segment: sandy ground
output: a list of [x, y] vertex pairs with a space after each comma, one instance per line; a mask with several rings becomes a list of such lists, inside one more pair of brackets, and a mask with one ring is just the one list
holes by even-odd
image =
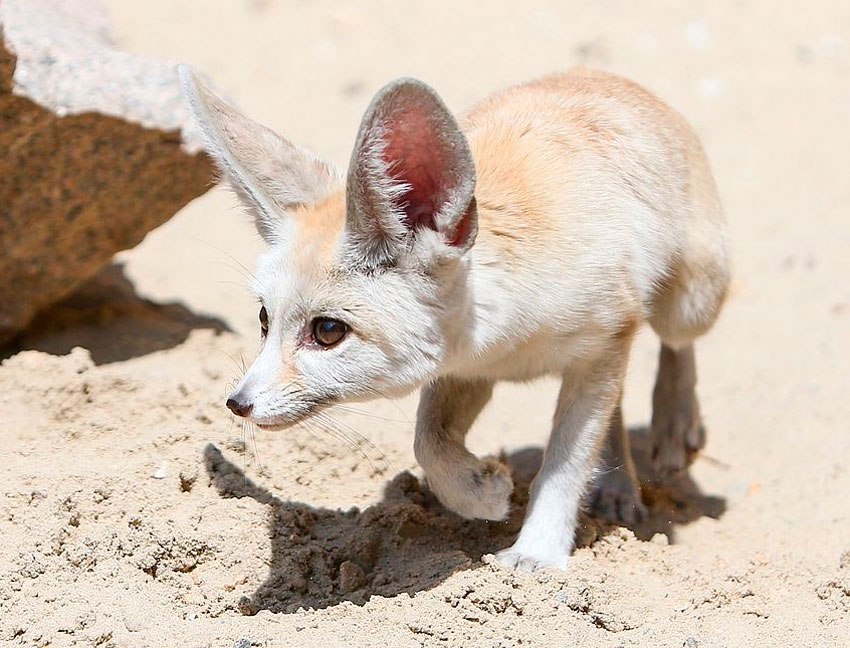
[[[663, 489], [646, 484], [650, 522], [634, 530], [605, 528], [585, 519], [569, 574], [520, 575], [497, 569], [481, 557], [510, 544], [519, 524], [527, 484], [548, 433], [555, 383], [503, 387], [470, 436], [476, 452], [504, 452], [517, 474], [516, 513], [506, 524], [466, 523], [445, 512], [419, 484], [411, 448], [415, 398], [337, 413], [337, 428], [259, 434], [253, 444], [222, 406], [228, 386], [257, 347], [256, 307], [243, 283], [261, 245], [229, 195], [217, 188], [189, 206], [69, 302], [48, 315], [0, 369], [0, 455], [4, 467], [0, 511], [0, 641], [13, 646], [701, 646], [850, 646], [850, 362], [850, 154], [850, 4], [836, 0], [800, 4], [794, 12], [767, 0], [739, 2], [527, 2], [451, 3], [159, 0], [110, 0], [118, 43], [132, 51], [191, 63], [205, 71], [249, 113], [344, 166], [363, 108], [374, 91], [393, 76], [417, 75], [436, 87], [457, 111], [500, 86], [582, 62], [624, 73], [654, 90], [688, 116], [705, 139], [733, 229], [736, 281], [721, 323], [698, 346], [702, 406], [709, 428], [709, 444], [687, 479]], [[648, 419], [657, 341], [644, 333], [635, 350], [626, 394], [625, 415], [640, 448]]]

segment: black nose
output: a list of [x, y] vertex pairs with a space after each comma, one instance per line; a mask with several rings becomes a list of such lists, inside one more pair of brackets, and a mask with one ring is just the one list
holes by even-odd
[[226, 407], [232, 411], [235, 414], [241, 417], [245, 417], [249, 416], [253, 408], [253, 404], [245, 402], [231, 396], [226, 402]]

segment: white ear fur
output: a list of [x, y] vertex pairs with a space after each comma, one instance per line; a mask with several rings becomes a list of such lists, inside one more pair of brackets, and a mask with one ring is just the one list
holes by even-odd
[[377, 93], [363, 117], [352, 156], [346, 185], [347, 199], [346, 232], [357, 254], [361, 254], [366, 262], [378, 265], [392, 263], [400, 252], [408, 248], [418, 230], [429, 229], [438, 233], [438, 238], [456, 254], [461, 254], [473, 244], [477, 231], [477, 214], [474, 201], [475, 167], [468, 143], [451, 113], [433, 89], [420, 81], [407, 78], [391, 82]]
[[178, 65], [178, 72], [183, 91], [195, 120], [203, 133], [208, 152], [242, 201], [253, 214], [258, 232], [270, 244], [277, 240], [282, 218], [285, 212], [299, 205], [316, 202], [327, 196], [341, 180], [341, 175], [334, 167], [276, 134], [266, 127], [244, 116], [211, 91], [186, 65]]

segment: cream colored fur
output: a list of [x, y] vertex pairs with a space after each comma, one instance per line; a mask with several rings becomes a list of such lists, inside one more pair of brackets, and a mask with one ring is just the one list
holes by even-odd
[[[269, 331], [259, 355], [233, 395], [260, 427], [284, 428], [333, 403], [402, 394], [422, 386], [414, 449], [432, 490], [449, 509], [469, 518], [501, 519], [507, 514], [512, 484], [508, 469], [494, 461], [482, 461], [465, 449], [464, 437], [498, 381], [526, 381], [545, 375], [559, 375], [563, 382], [542, 467], [534, 482], [524, 525], [515, 545], [497, 555], [501, 563], [526, 569], [565, 568], [572, 548], [576, 515], [609, 428], [623, 429], [611, 416], [618, 404], [633, 335], [642, 322], [649, 321], [661, 338], [668, 358], [661, 368], [652, 434], [661, 473], [682, 469], [701, 444], [691, 343], [716, 320], [729, 282], [726, 230], [715, 187], [698, 139], [680, 116], [639, 86], [613, 75], [581, 69], [508, 89], [482, 102], [457, 123], [433, 91], [420, 82], [399, 79], [380, 92], [364, 117], [345, 187], [333, 168], [237, 113], [209, 91], [187, 68], [180, 68], [184, 88], [213, 156], [257, 218], [258, 229], [271, 246], [259, 265], [256, 289], [269, 314]], [[607, 501], [622, 512], [641, 506], [633, 472], [626, 437], [609, 459], [625, 472]], [[310, 336], [311, 322], [319, 316], [344, 321], [352, 331], [333, 348], [318, 348]]]

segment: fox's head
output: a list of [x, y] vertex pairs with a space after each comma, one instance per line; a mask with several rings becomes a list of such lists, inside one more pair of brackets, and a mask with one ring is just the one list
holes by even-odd
[[258, 356], [226, 403], [231, 410], [266, 428], [284, 428], [333, 403], [404, 394], [436, 374], [458, 336], [463, 311], [471, 306], [466, 286], [468, 254], [477, 234], [474, 166], [468, 143], [450, 112], [432, 89], [417, 80], [399, 79], [380, 90], [367, 109], [359, 130], [346, 178], [327, 163], [236, 111], [207, 88], [187, 67], [180, 66], [181, 82], [195, 118], [205, 136], [208, 152], [254, 218], [257, 230], [270, 247], [259, 263], [256, 279], [262, 346]]

